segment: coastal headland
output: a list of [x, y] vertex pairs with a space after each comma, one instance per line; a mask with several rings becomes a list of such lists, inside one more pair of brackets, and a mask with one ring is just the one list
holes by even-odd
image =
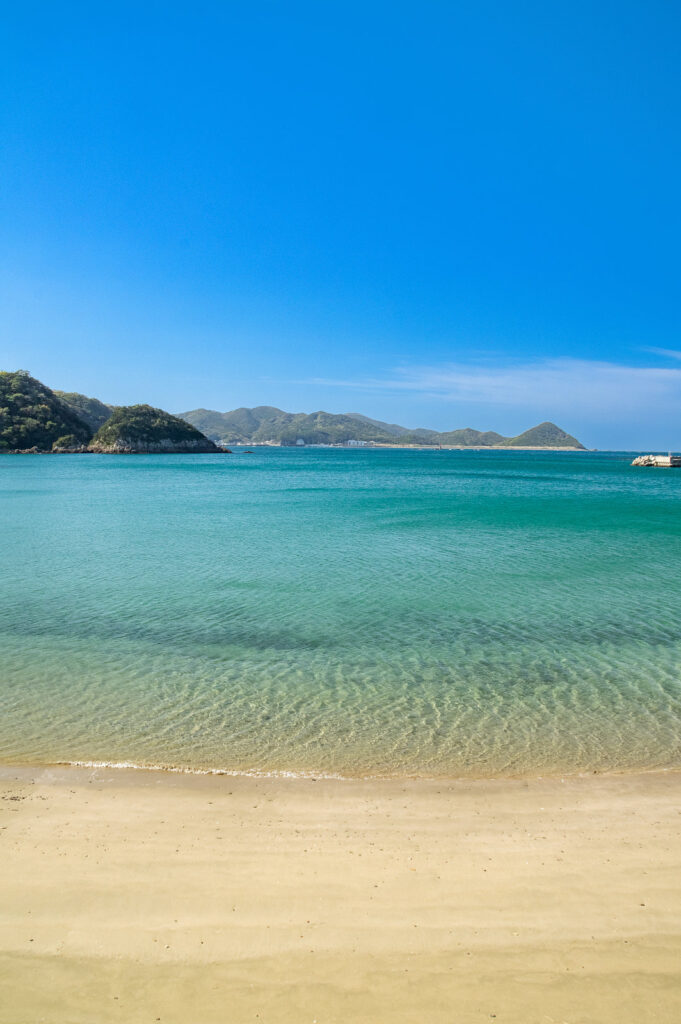
[[470, 428], [441, 432], [425, 429], [414, 430], [374, 420], [360, 414], [331, 414], [321, 411], [310, 414], [290, 414], [274, 407], [241, 408], [224, 413], [199, 408], [176, 416], [147, 404], [115, 406], [76, 392], [54, 391], [24, 370], [0, 371], [0, 454], [74, 453], [121, 454], [194, 454], [224, 452], [228, 444], [253, 444], [347, 446], [478, 448], [510, 448], [518, 450], [584, 450], [583, 444], [550, 421], [544, 422], [514, 437], [505, 437], [494, 431], [481, 431]]
[[80, 1024], [118, 1022], [319, 1024], [437, 1022], [516, 1024], [641, 1024], [681, 1020], [681, 772], [499, 781], [369, 780], [203, 776], [108, 768], [5, 768], [0, 771], [0, 832], [4, 866], [0, 876], [0, 1023]]

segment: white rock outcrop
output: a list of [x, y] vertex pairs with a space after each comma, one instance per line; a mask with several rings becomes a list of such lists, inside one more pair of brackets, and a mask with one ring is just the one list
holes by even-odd
[[681, 456], [665, 455], [659, 455], [647, 454], [636, 457], [631, 464], [633, 466], [641, 466], [661, 468], [674, 468], [681, 467]]

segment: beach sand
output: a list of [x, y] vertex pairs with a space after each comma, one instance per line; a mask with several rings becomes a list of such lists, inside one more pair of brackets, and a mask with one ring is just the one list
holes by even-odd
[[521, 1024], [681, 1021], [681, 773], [522, 781], [356, 781], [190, 776], [133, 770], [6, 767], [0, 770], [0, 1021], [93, 1024], [116, 1022], [301, 1024], [427, 1022]]

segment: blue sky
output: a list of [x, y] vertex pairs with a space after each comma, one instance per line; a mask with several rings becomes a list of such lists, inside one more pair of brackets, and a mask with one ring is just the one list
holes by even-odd
[[0, 365], [26, 368], [54, 387], [85, 392], [115, 403], [149, 402], [173, 410], [271, 404], [294, 411], [357, 411], [411, 426], [474, 427], [512, 433], [551, 418], [592, 447], [681, 448], [680, 214], [681, 140], [680, 8], [672, 3], [352, 3], [46, 4], [29, 2], [4, 8], [0, 58], [2, 162], [0, 168]]

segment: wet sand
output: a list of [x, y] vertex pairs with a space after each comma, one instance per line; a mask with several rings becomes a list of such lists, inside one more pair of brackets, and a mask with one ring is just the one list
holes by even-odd
[[186, 776], [130, 770], [7, 768], [0, 769], [0, 1023], [84, 1024], [118, 1022], [305, 1024], [403, 1024], [490, 1022], [497, 1024], [639, 1024], [681, 1021], [681, 773], [513, 781], [347, 781]]

